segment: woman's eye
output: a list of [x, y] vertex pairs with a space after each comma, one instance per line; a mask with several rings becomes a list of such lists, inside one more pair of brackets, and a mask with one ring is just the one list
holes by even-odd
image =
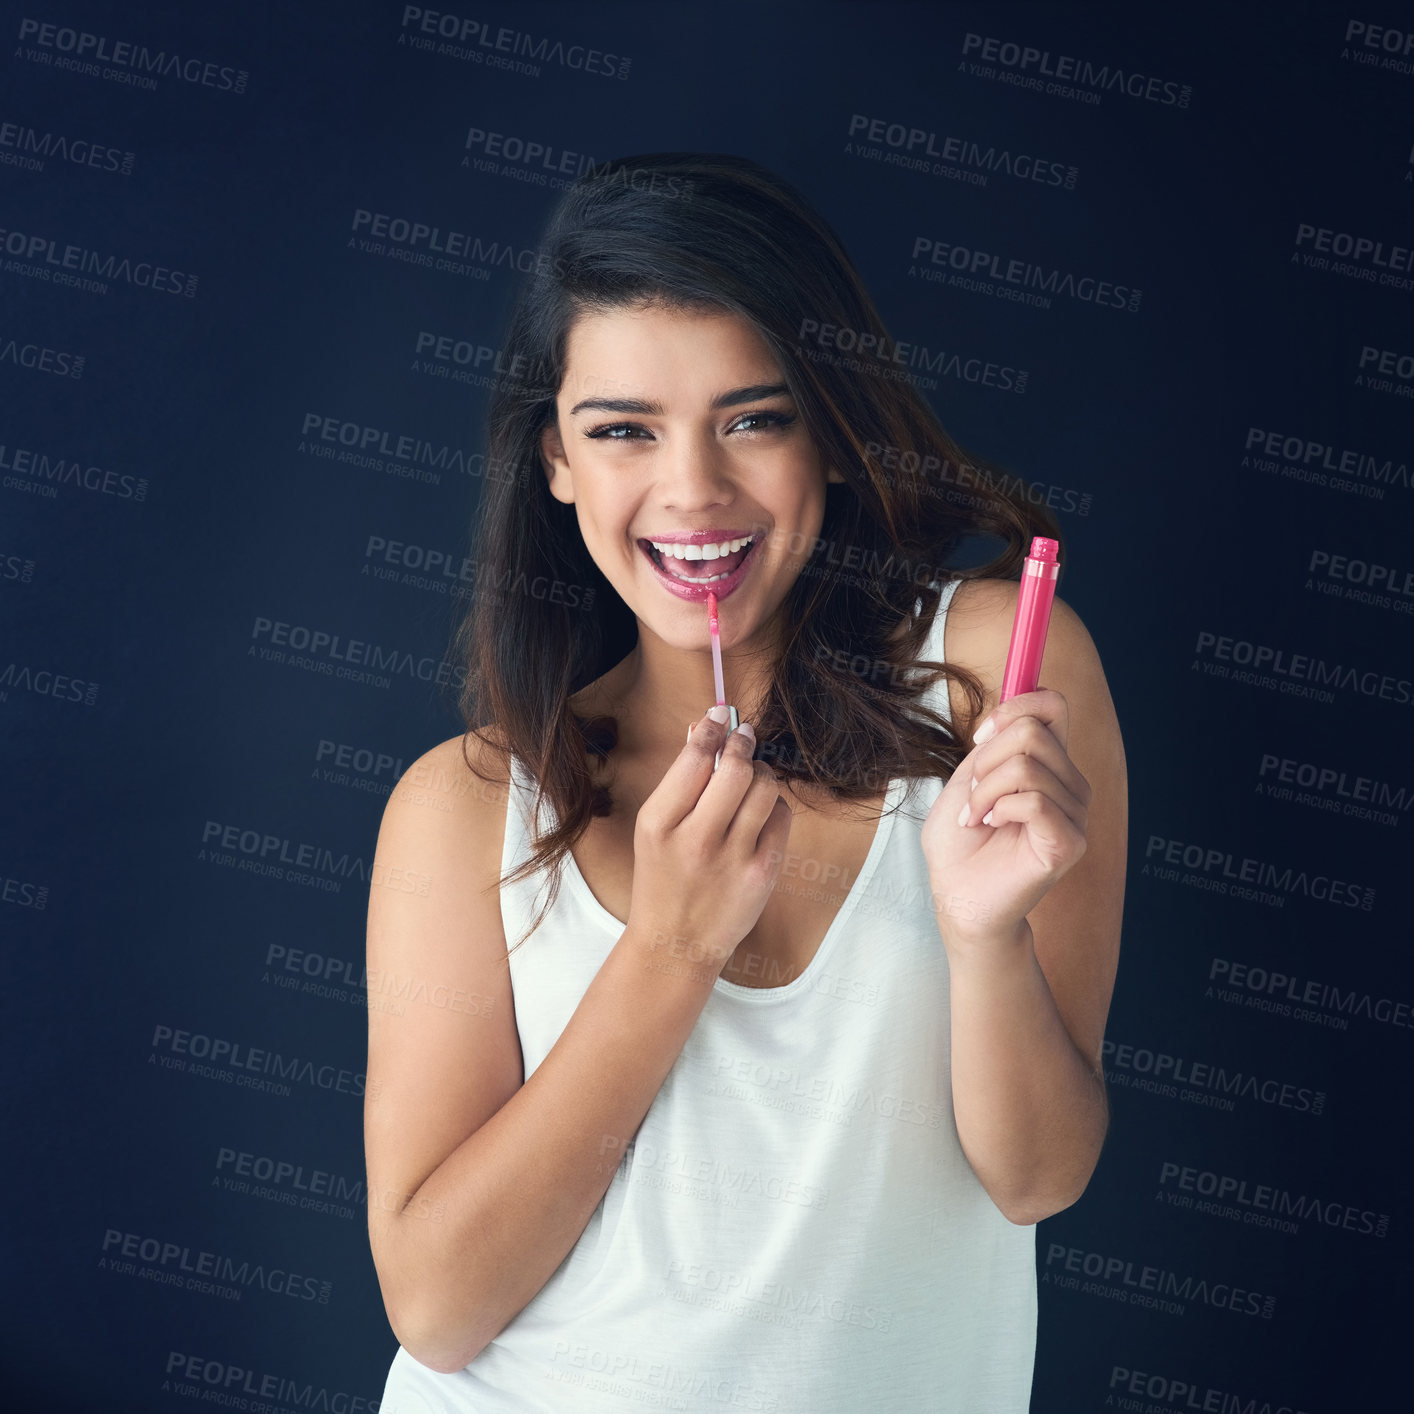
[[588, 430], [584, 435], [589, 438], [609, 440], [631, 440], [625, 436], [612, 435], [619, 433], [626, 433], [645, 430], [634, 424], [621, 423], [603, 425]]
[[[775, 426], [785, 427], [795, 421], [795, 415], [771, 411], [762, 411], [744, 415], [731, 426], [730, 431], [759, 432]], [[601, 425], [587, 430], [584, 434], [589, 439], [617, 441], [638, 440], [639, 434], [649, 436], [648, 430], [639, 424], [617, 423]]]
[[794, 416], [772, 411], [764, 411], [746, 415], [737, 422], [734, 430], [742, 430], [744, 424], [754, 422], [762, 423], [763, 427], [755, 428], [747, 427], [743, 430], [752, 431], [763, 430], [765, 426], [786, 426], [795, 420]]

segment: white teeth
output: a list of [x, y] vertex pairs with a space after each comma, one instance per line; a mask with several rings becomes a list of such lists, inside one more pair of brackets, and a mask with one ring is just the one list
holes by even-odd
[[728, 577], [725, 573], [716, 574], [705, 578], [697, 577], [690, 577], [674, 573], [673, 577], [687, 583], [702, 584], [706, 584], [719, 581]]
[[[648, 542], [666, 560], [670, 558], [677, 560], [715, 560], [751, 544], [754, 538], [749, 536], [733, 540], [700, 546], [675, 543]], [[729, 577], [724, 573], [712, 575], [704, 578], [694, 578], [671, 571], [672, 576], [686, 583], [707, 584]]]
[[648, 542], [664, 556], [682, 560], [713, 560], [734, 552], [751, 543], [753, 537], [746, 537], [715, 544], [697, 545], [693, 544]]

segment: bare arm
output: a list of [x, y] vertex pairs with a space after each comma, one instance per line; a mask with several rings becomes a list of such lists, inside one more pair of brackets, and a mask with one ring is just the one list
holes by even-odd
[[487, 786], [466, 771], [458, 737], [422, 757], [390, 800], [379, 836], [374, 875], [394, 879], [399, 868], [430, 879], [426, 896], [389, 887], [372, 889], [368, 919], [369, 1057], [365, 1128], [370, 1196], [370, 1242], [389, 1319], [404, 1348], [422, 1363], [447, 1373], [464, 1367], [542, 1287], [579, 1238], [710, 994], [714, 974], [703, 969], [659, 970], [662, 953], [626, 930], [543, 1063], [524, 1084], [496, 883], [506, 806], [504, 787]]
[[[514, 1017], [498, 888], [506, 806], [506, 787], [485, 786], [466, 770], [458, 737], [426, 753], [390, 798], [378, 839], [374, 879], [428, 878], [427, 893], [377, 885], [371, 890], [368, 924], [369, 1056], [365, 1117], [370, 1243], [389, 1320], [408, 1354], [437, 1371], [461, 1370], [538, 1293], [578, 1240], [703, 1008], [734, 939], [674, 924], [665, 936], [706, 940], [686, 966], [677, 949], [659, 945], [659, 930], [629, 922], [541, 1066], [525, 1081]], [[701, 731], [641, 813], [637, 847], [653, 864], [635, 872], [635, 919], [664, 917], [650, 891], [654, 880], [682, 878], [687, 860], [731, 850], [734, 868], [751, 856], [763, 905], [790, 819], [766, 767], [752, 767], [749, 747], [732, 746], [715, 778], [710, 763], [720, 741]], [[380, 1004], [388, 977], [409, 986], [401, 1014]], [[700, 890], [676, 889], [705, 917], [713, 873], [706, 872]], [[663, 800], [681, 807], [697, 800], [709, 778], [713, 783], [691, 814], [664, 820]], [[653, 802], [659, 819], [667, 833], [644, 826]], [[472, 741], [483, 771], [493, 757]]]
[[[995, 928], [969, 925], [964, 932], [943, 908], [939, 915], [950, 964], [953, 1096], [959, 1137], [973, 1169], [1004, 1215], [1017, 1224], [1032, 1224], [1076, 1202], [1094, 1171], [1107, 1129], [1108, 1113], [1101, 1063], [1101, 1046], [1118, 963], [1127, 845], [1127, 774], [1119, 728], [1097, 652], [1078, 616], [1057, 598], [1040, 675], [1041, 686], [1063, 695], [1069, 712], [1064, 753], [1083, 779], [1079, 793], [1083, 854], [1021, 919]], [[949, 657], [976, 668], [989, 692], [980, 720], [995, 712], [1017, 588], [1010, 582], [982, 581], [976, 585]], [[997, 771], [1013, 772], [998, 788], [1020, 793], [1036, 783], [1023, 778], [1039, 764], [1022, 758]], [[950, 814], [971, 797], [968, 780], [954, 779]], [[992, 802], [988, 791], [970, 815], [977, 822]], [[993, 827], [973, 822], [967, 829], [985, 832]], [[952, 612], [945, 629], [952, 638]]]
[[1070, 1035], [1039, 958], [1031, 928], [1024, 926], [1014, 939], [998, 941], [987, 960], [974, 966], [952, 964], [952, 1067], [956, 1121], [962, 1146], [975, 1172], [1003, 1214], [1015, 1224], [1032, 1225], [1074, 1203], [1082, 1194], [1096, 1165], [1107, 1128], [1108, 1111], [1100, 1065], [1088, 1061]]

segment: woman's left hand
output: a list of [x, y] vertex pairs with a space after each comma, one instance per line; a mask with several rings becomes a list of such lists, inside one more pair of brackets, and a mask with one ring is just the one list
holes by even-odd
[[1067, 754], [1068, 704], [1059, 691], [1042, 689], [1014, 697], [994, 708], [979, 726], [973, 747], [941, 791], [920, 833], [940, 932], [948, 948], [1017, 937], [1029, 912], [1083, 855], [1091, 787]]

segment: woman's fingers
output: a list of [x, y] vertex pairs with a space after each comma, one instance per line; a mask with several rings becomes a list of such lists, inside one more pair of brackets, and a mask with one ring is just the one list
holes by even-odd
[[[1018, 759], [1037, 762], [1068, 797], [1088, 808], [1092, 789], [1066, 752], [1064, 742], [1067, 719], [1065, 699], [1056, 691], [1035, 692], [1009, 700], [990, 715], [988, 720], [996, 720], [1005, 712], [996, 729], [959, 764], [957, 774], [965, 779], [973, 799], [1004, 764]], [[1013, 775], [995, 780], [989, 805], [996, 799], [1002, 779], [1012, 781], [1008, 789], [1049, 788], [1040, 783], [1046, 778], [1014, 774], [1017, 768], [1012, 767]], [[984, 811], [971, 811], [969, 819], [977, 821]], [[1035, 712], [1021, 710], [1029, 705], [1038, 708]], [[1063, 735], [1055, 735], [1058, 724]]]
[[[774, 776], [764, 764], [753, 762], [755, 743], [754, 733], [737, 731], [708, 748], [706, 778], [699, 787], [699, 797], [691, 812], [691, 820], [698, 823], [713, 841], [725, 840], [733, 833], [734, 820], [758, 783], [762, 770], [774, 785]], [[712, 770], [716, 750], [721, 752], [720, 763]]]
[[[695, 810], [707, 784], [713, 776], [715, 755], [730, 741], [725, 724], [715, 722], [705, 713], [690, 729], [686, 744], [664, 775], [658, 787], [640, 809], [649, 811], [652, 823], [663, 829], [673, 829]], [[728, 811], [721, 823], [723, 832], [732, 812]]]
[[978, 726], [973, 739], [977, 746], [992, 741], [1017, 720], [1026, 717], [1033, 717], [1048, 728], [1064, 750], [1068, 740], [1068, 702], [1059, 691], [1039, 688], [1032, 692], [1018, 695], [995, 707]]
[[[966, 816], [959, 822], [975, 826], [991, 813], [991, 825], [999, 822], [994, 809], [1004, 800], [1015, 794], [1034, 793], [1049, 798], [1082, 833], [1086, 826], [1090, 791], [1087, 783], [1067, 757], [1063, 760], [1064, 774], [1059, 776], [1048, 760], [1028, 754], [1016, 754], [1008, 757], [982, 775], [976, 776], [976, 783], [963, 807]], [[1079, 791], [1071, 784], [1072, 780], [1082, 787]]]
[[997, 829], [1012, 823], [1024, 826], [1026, 842], [1034, 855], [1049, 869], [1069, 870], [1083, 855], [1087, 844], [1084, 827], [1059, 808], [1051, 797], [1039, 791], [1027, 791], [1003, 795], [990, 810], [989, 828]]

